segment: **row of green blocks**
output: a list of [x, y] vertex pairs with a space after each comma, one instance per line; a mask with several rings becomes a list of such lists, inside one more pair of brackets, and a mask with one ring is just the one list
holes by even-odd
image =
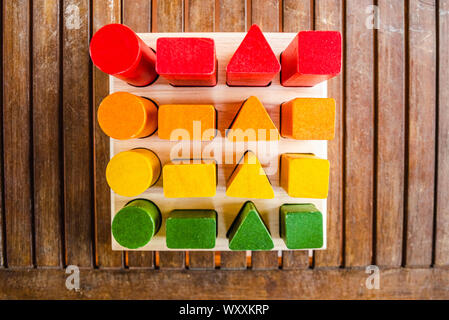
[[[217, 212], [213, 210], [172, 210], [166, 220], [166, 246], [171, 249], [214, 249], [217, 233]], [[115, 215], [112, 224], [112, 233], [115, 240], [122, 246], [129, 249], [137, 249], [145, 246], [160, 229], [162, 217], [159, 209], [151, 200], [139, 199], [130, 202]], [[279, 211], [280, 233], [288, 249], [306, 249], [321, 248], [323, 244], [323, 220], [322, 213], [312, 204], [286, 204], [281, 206]], [[253, 202], [248, 201], [242, 207], [227, 233], [230, 249], [239, 251], [248, 250], [272, 250], [274, 246], [270, 232]]]

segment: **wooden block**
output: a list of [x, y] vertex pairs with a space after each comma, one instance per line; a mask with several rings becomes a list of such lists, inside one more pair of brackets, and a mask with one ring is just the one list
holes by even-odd
[[297, 35], [281, 55], [281, 63], [282, 67], [281, 78], [281, 82], [283, 86], [293, 86], [310, 87], [336, 76], [341, 72], [342, 56], [342, 40], [341, 33], [337, 31], [300, 31]]
[[270, 182], [265, 172], [255, 154], [251, 151], [247, 151], [237, 165], [227, 182], [226, 195], [230, 197], [264, 199], [270, 199], [274, 198], [274, 192]]
[[335, 100], [331, 98], [297, 98], [281, 105], [281, 135], [284, 137], [300, 140], [332, 140], [335, 135]]
[[130, 249], [137, 249], [146, 245], [158, 231], [161, 225], [161, 214], [159, 208], [151, 201], [143, 199], [138, 199], [130, 202], [121, 209], [114, 217], [112, 224], [112, 233], [115, 240], [124, 247]]
[[215, 210], [173, 210], [169, 215], [166, 221], [166, 243], [168, 248], [173, 249], [213, 249], [215, 245], [217, 230], [217, 214]]
[[169, 81], [173, 86], [215, 86], [217, 83], [217, 61], [215, 51], [215, 44], [213, 39], [207, 38], [174, 38], [162, 37], [157, 40], [157, 56], [156, 69], [158, 73]]
[[99, 124], [104, 133], [110, 137], [116, 139], [123, 140], [146, 137], [151, 135], [157, 130], [158, 116], [158, 112], [157, 105], [149, 99], [144, 98], [125, 92], [117, 92], [109, 95], [103, 99], [98, 109], [97, 116]]
[[227, 235], [229, 239], [229, 248], [232, 250], [236, 250], [240, 251], [245, 250], [272, 250], [274, 246], [270, 233], [267, 227], [254, 204], [248, 200], [242, 207], [239, 213], [230, 228]]
[[215, 196], [216, 192], [217, 179], [216, 168], [216, 164], [214, 160], [174, 160], [163, 166], [163, 186], [164, 196], [168, 198], [186, 198], [209, 197]]
[[216, 134], [216, 112], [213, 105], [162, 105], [159, 109], [159, 114], [158, 135], [160, 139], [173, 140], [171, 141], [182, 140], [208, 141], [213, 140]]
[[226, 80], [228, 85], [233, 86], [268, 86], [271, 82], [273, 78], [280, 70], [281, 66], [272, 49], [268, 43], [261, 30], [257, 25], [253, 25], [250, 29], [231, 59], [226, 70]]
[[145, 86], [150, 84], [156, 80], [158, 76], [155, 68], [156, 60], [156, 53], [149, 47], [127, 26], [120, 24], [108, 24], [99, 29], [93, 36], [90, 45], [90, 54], [93, 64], [97, 66], [101, 71], [116, 77], [134, 86]]
[[281, 185], [291, 197], [302, 198], [323, 199], [327, 198], [329, 186], [329, 177], [330, 165], [328, 160], [319, 158], [312, 154], [283, 154], [281, 157]]
[[145, 149], [135, 149], [127, 151], [120, 152], [111, 159], [106, 168], [106, 178], [109, 185], [114, 192], [122, 196], [131, 197], [138, 196], [154, 184], [156, 183], [159, 178], [161, 171], [161, 165], [158, 156], [152, 151]]
[[226, 134], [228, 139], [233, 142], [256, 141], [272, 141], [279, 140], [280, 138], [278, 130], [263, 105], [257, 97], [251, 96], [243, 103]]
[[285, 242], [288, 249], [320, 249], [323, 245], [323, 218], [321, 212], [312, 204], [286, 204], [281, 206], [280, 211], [280, 232], [281, 236]]

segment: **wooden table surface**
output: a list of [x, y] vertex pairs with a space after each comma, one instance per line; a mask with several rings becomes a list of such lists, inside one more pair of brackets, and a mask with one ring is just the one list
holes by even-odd
[[[219, 299], [378, 298], [449, 298], [449, 0], [94, 0], [3, 0], [2, 5], [2, 106], [0, 206], [0, 298], [83, 298]], [[98, 28], [110, 22], [123, 22], [138, 32], [234, 32], [243, 32], [254, 22], [267, 32], [296, 32], [300, 30], [340, 30], [344, 36], [344, 68], [342, 74], [329, 82], [329, 95], [337, 100], [337, 138], [329, 144], [329, 157], [332, 163], [328, 223], [328, 250], [315, 253], [311, 260], [304, 252], [283, 252], [280, 260], [276, 252], [254, 252], [249, 260], [240, 252], [160, 252], [124, 253], [111, 251], [109, 190], [103, 174], [109, 157], [109, 139], [100, 131], [95, 118], [97, 105], [108, 92], [108, 77], [91, 65], [88, 53], [89, 39]], [[67, 290], [65, 267], [76, 264], [80, 269], [80, 291]], [[367, 279], [366, 266], [373, 264], [380, 266], [380, 289], [369, 289], [365, 284]], [[373, 3], [379, 7], [379, 29], [370, 27], [375, 20], [370, 18]]]

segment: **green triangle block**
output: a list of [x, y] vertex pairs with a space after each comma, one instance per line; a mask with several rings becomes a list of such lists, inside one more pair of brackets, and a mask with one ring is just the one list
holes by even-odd
[[272, 250], [274, 246], [270, 233], [268, 229], [253, 202], [248, 201], [244, 204], [229, 230], [227, 235], [229, 239], [229, 248], [232, 250], [244, 251], [245, 250]]
[[323, 247], [323, 217], [321, 212], [312, 204], [285, 204], [280, 207], [280, 233], [285, 242], [288, 249], [315, 249]]

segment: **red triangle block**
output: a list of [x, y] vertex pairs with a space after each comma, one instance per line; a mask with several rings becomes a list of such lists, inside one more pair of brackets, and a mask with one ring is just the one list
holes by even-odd
[[280, 64], [273, 51], [264, 36], [260, 28], [256, 25], [252, 25], [242, 42], [232, 57], [227, 67], [226, 73], [227, 75], [227, 84], [231, 86], [267, 86], [273, 78], [280, 70]]

